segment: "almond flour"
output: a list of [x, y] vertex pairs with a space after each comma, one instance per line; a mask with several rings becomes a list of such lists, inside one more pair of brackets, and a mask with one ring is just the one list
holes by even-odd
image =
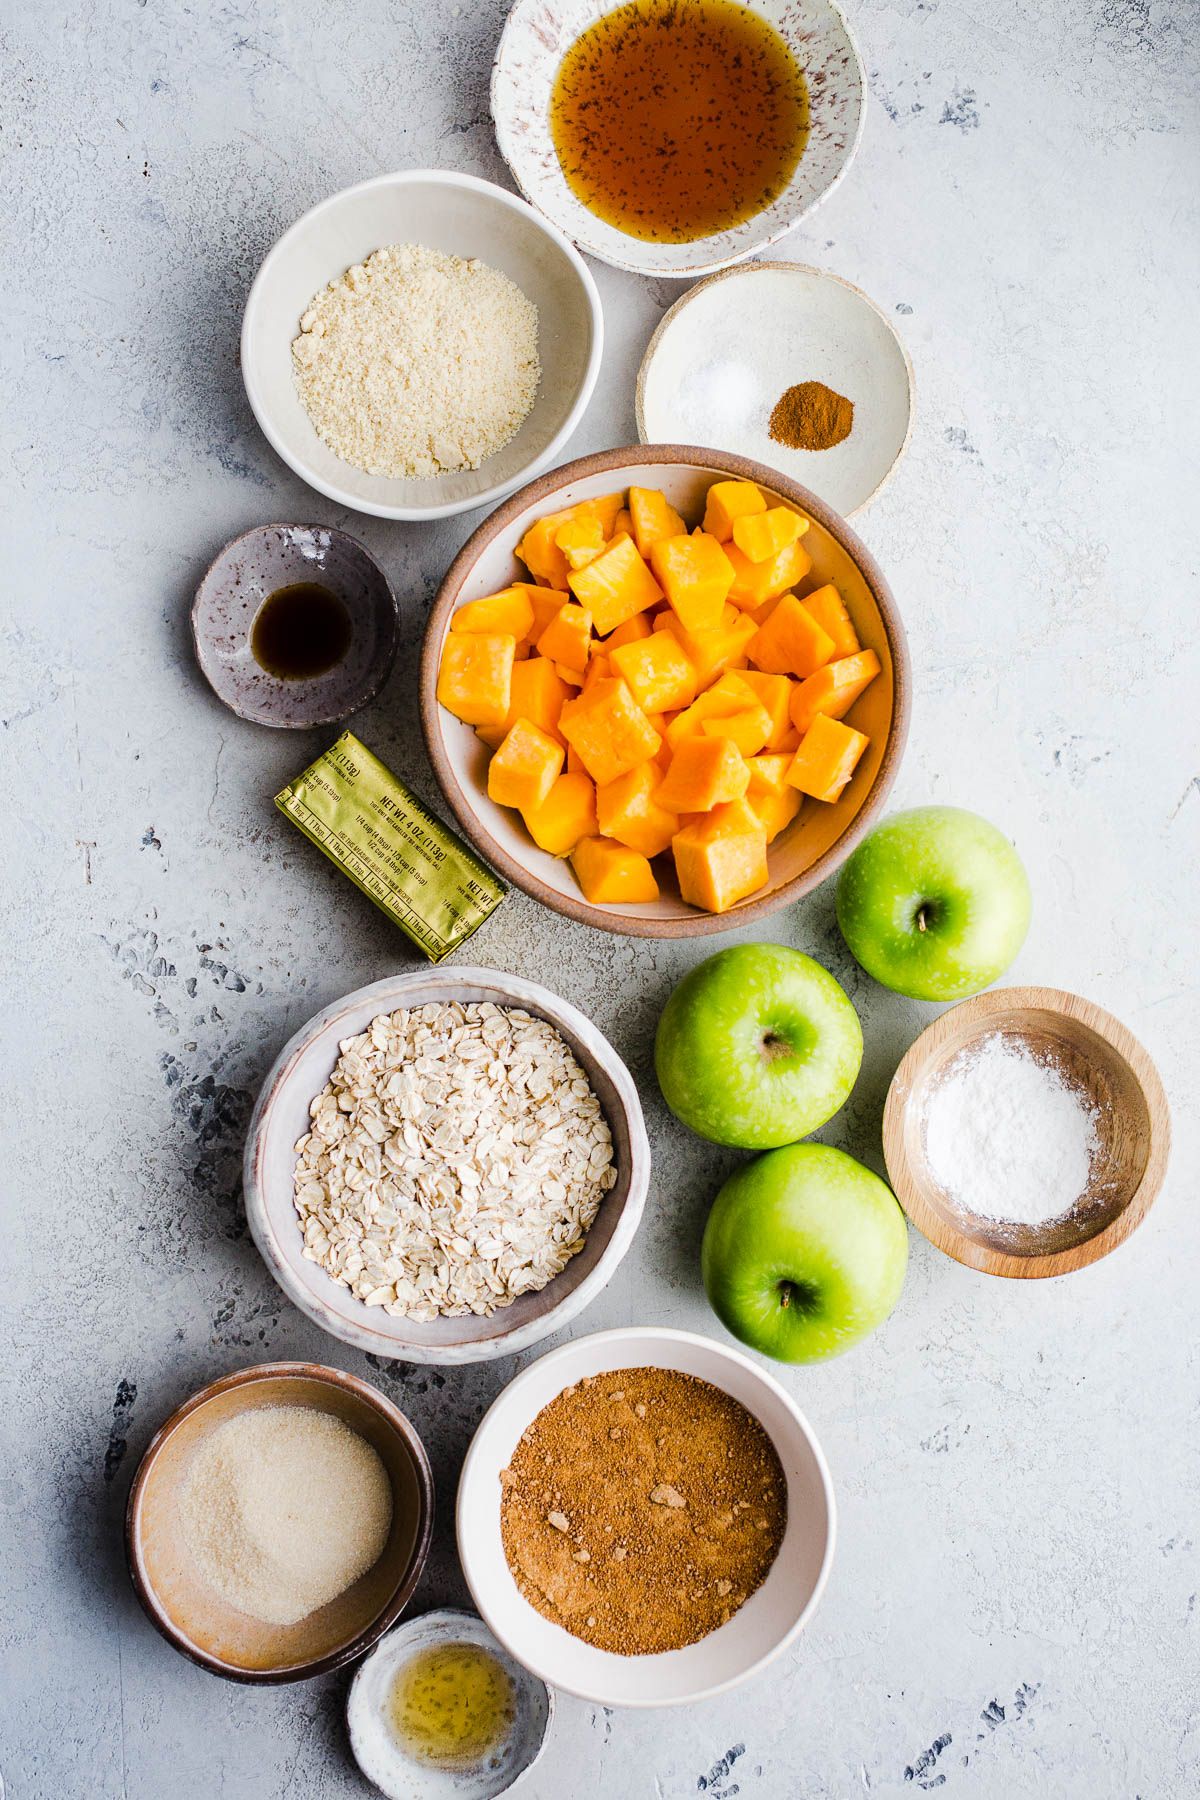
[[380, 248], [313, 297], [291, 347], [299, 395], [317, 432], [336, 455], [368, 473], [392, 477], [422, 477], [477, 467], [513, 437], [532, 408], [540, 377], [537, 309], [508, 276], [475, 258], [465, 259], [420, 245], [404, 244]]

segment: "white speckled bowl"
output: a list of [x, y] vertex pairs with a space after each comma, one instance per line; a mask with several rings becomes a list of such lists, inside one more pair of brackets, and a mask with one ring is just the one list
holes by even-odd
[[[447, 966], [388, 978], [351, 993], [318, 1013], [291, 1038], [265, 1079], [251, 1119], [244, 1159], [245, 1206], [250, 1230], [271, 1274], [295, 1305], [318, 1326], [344, 1342], [381, 1357], [433, 1364], [462, 1364], [517, 1353], [565, 1326], [603, 1289], [633, 1242], [649, 1189], [650, 1153], [638, 1094], [629, 1071], [605, 1038], [578, 1009], [536, 984], [484, 968]], [[368, 1306], [303, 1255], [303, 1238], [294, 1203], [295, 1142], [309, 1127], [309, 1104], [328, 1082], [343, 1040], [361, 1033], [376, 1016], [406, 1006], [449, 1001], [484, 1002], [523, 1009], [551, 1022], [573, 1050], [598, 1097], [611, 1130], [618, 1181], [604, 1198], [582, 1249], [548, 1285], [485, 1317], [470, 1315], [421, 1323]]]
[[[705, 1701], [756, 1674], [793, 1643], [818, 1606], [832, 1564], [836, 1533], [836, 1507], [830, 1471], [810, 1424], [780, 1382], [743, 1353], [696, 1334], [657, 1327], [627, 1327], [582, 1337], [546, 1354], [510, 1382], [486, 1413], [468, 1449], [457, 1491], [456, 1524], [459, 1555], [475, 1605], [497, 1638], [523, 1665], [559, 1689], [604, 1706], [646, 1708]], [[782, 1545], [765, 1581], [726, 1624], [683, 1650], [628, 1657], [593, 1647], [540, 1614], [521, 1593], [505, 1558], [500, 1524], [501, 1476], [527, 1426], [563, 1389], [581, 1379], [637, 1366], [677, 1370], [712, 1383], [746, 1407], [763, 1424], [779, 1455], [787, 1481], [788, 1517]]]
[[563, 175], [550, 133], [549, 100], [563, 54], [588, 27], [614, 9], [615, 0], [515, 0], [499, 43], [492, 76], [491, 109], [499, 147], [525, 196], [589, 254], [630, 272], [691, 280], [762, 251], [800, 223], [840, 182], [857, 150], [863, 126], [866, 86], [858, 49], [846, 19], [834, 0], [743, 0], [779, 32], [803, 70], [809, 85], [811, 120], [810, 137], [789, 185], [773, 204], [736, 227], [682, 244], [645, 242], [606, 224], [574, 195]]
[[[493, 503], [556, 459], [582, 417], [599, 373], [603, 339], [601, 305], [592, 275], [564, 236], [515, 195], [470, 175], [418, 169], [379, 176], [338, 193], [305, 213], [279, 240], [265, 258], [248, 295], [241, 337], [241, 368], [248, 398], [263, 432], [282, 459], [316, 490], [360, 512], [396, 519], [435, 519]], [[410, 241], [463, 257], [477, 257], [508, 275], [538, 308], [542, 378], [532, 410], [513, 438], [476, 469], [411, 480], [368, 474], [336, 456], [317, 434], [301, 401], [293, 377], [291, 345], [306, 307], [319, 289], [382, 246]]]

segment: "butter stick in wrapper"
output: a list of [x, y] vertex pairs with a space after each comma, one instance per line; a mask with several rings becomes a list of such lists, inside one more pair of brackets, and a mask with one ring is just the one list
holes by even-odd
[[465, 942], [498, 905], [508, 890], [492, 871], [351, 733], [346, 731], [335, 744], [274, 798], [277, 807], [404, 931], [434, 964], [441, 961]]

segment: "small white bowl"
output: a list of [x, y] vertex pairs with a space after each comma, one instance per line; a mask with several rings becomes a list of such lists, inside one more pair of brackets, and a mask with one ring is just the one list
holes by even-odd
[[[560, 1689], [599, 1705], [648, 1709], [709, 1699], [756, 1674], [793, 1642], [817, 1608], [832, 1562], [836, 1531], [835, 1500], [828, 1466], [810, 1425], [781, 1384], [743, 1354], [699, 1335], [664, 1328], [632, 1327], [602, 1332], [576, 1340], [534, 1362], [503, 1390], [484, 1417], [468, 1449], [459, 1482], [456, 1517], [459, 1556], [475, 1605], [500, 1642], [527, 1668]], [[500, 1472], [508, 1465], [520, 1437], [538, 1413], [566, 1387], [585, 1377], [632, 1367], [669, 1368], [699, 1377], [722, 1389], [755, 1414], [773, 1441], [787, 1479], [788, 1517], [783, 1543], [764, 1583], [727, 1623], [694, 1645], [657, 1655], [624, 1656], [592, 1647], [538, 1613], [521, 1593], [505, 1558], [500, 1525]]]
[[[319, 1012], [289, 1041], [265, 1079], [251, 1119], [244, 1159], [245, 1206], [250, 1230], [271, 1274], [296, 1306], [318, 1326], [344, 1342], [377, 1356], [431, 1364], [463, 1364], [517, 1353], [565, 1326], [603, 1289], [628, 1250], [640, 1220], [649, 1187], [650, 1154], [639, 1098], [630, 1073], [606, 1039], [579, 1010], [540, 986], [484, 968], [458, 966], [395, 976], [359, 989]], [[600, 1101], [612, 1133], [618, 1180], [603, 1200], [583, 1247], [546, 1287], [484, 1317], [471, 1315], [420, 1322], [369, 1307], [303, 1255], [303, 1238], [294, 1202], [295, 1141], [309, 1128], [309, 1105], [329, 1080], [342, 1040], [361, 1033], [374, 1018], [402, 1007], [454, 1001], [521, 1008], [552, 1023], [573, 1050]]]
[[492, 73], [491, 108], [498, 144], [523, 194], [585, 251], [624, 271], [690, 280], [762, 251], [800, 223], [840, 183], [858, 148], [864, 120], [866, 85], [858, 48], [846, 19], [834, 0], [744, 0], [781, 35], [808, 79], [811, 134], [789, 185], [774, 203], [734, 228], [680, 244], [645, 242], [605, 223], [576, 197], [564, 178], [550, 132], [550, 98], [562, 57], [583, 32], [612, 9], [612, 0], [515, 0], [501, 37]]
[[[665, 313], [649, 343], [636, 380], [636, 414], [639, 439], [646, 444], [695, 441], [698, 414], [706, 415], [712, 440], [725, 450], [758, 460], [804, 484], [844, 517], [852, 516], [876, 496], [898, 464], [910, 439], [913, 408], [913, 375], [910, 359], [891, 321], [864, 292], [839, 277], [805, 265], [770, 260], [730, 269], [693, 288]], [[770, 437], [768, 426], [773, 405], [790, 385], [818, 380], [854, 403], [852, 432], [839, 444], [823, 451], [794, 450]]]
[[[351, 1686], [345, 1711], [352, 1751], [364, 1776], [390, 1800], [496, 1800], [536, 1764], [546, 1743], [554, 1711], [553, 1690], [518, 1664], [495, 1639], [478, 1615], [463, 1610], [440, 1609], [403, 1622], [383, 1639], [359, 1667]], [[397, 1741], [384, 1716], [392, 1681], [400, 1668], [414, 1655], [430, 1647], [465, 1643], [476, 1644], [489, 1651], [506, 1670], [514, 1687], [514, 1714], [506, 1736], [483, 1765], [447, 1770], [409, 1755]]]
[[[344, 505], [375, 516], [411, 520], [436, 519], [495, 502], [555, 459], [577, 426], [594, 388], [601, 360], [603, 331], [600, 301], [592, 276], [567, 239], [522, 200], [493, 184], [468, 175], [430, 169], [381, 175], [340, 192], [305, 213], [271, 248], [249, 291], [241, 334], [241, 363], [246, 392], [258, 422], [275, 451], [313, 488]], [[301, 317], [315, 293], [380, 247], [410, 241], [463, 257], [476, 257], [507, 274], [537, 307], [542, 379], [533, 408], [515, 436], [477, 469], [411, 480], [368, 474], [336, 456], [315, 431], [295, 386], [291, 349]]]

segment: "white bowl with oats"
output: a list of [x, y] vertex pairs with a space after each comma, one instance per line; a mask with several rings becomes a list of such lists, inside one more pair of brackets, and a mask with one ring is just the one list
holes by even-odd
[[602, 1290], [632, 1243], [648, 1192], [650, 1154], [636, 1086], [613, 1047], [578, 1009], [537, 985], [479, 967], [412, 972], [362, 988], [322, 1010], [291, 1039], [266, 1078], [251, 1120], [243, 1169], [249, 1228], [270, 1272], [297, 1307], [332, 1336], [377, 1356], [455, 1365], [515, 1353], [565, 1326]]
[[336, 194], [305, 213], [268, 252], [248, 295], [241, 336], [241, 369], [251, 407], [270, 444], [290, 467], [319, 492], [360, 512], [407, 521], [440, 518], [496, 502], [556, 459], [582, 417], [599, 372], [603, 335], [600, 295], [583, 260], [561, 231], [518, 196], [473, 175], [417, 169], [376, 177]]

